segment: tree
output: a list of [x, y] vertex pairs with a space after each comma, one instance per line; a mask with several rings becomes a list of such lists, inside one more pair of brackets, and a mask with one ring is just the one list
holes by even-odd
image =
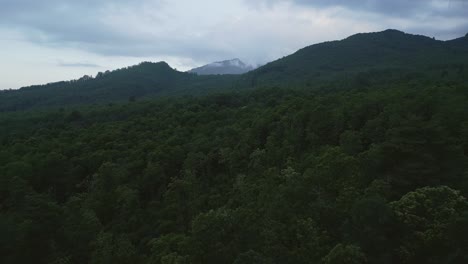
[[193, 221], [192, 226], [192, 231], [197, 261], [204, 263], [226, 263], [233, 260], [238, 253], [236, 246], [236, 223], [234, 211], [221, 208], [216, 210], [210, 210], [209, 212], [198, 215]]
[[340, 135], [340, 145], [344, 152], [350, 155], [354, 155], [360, 152], [363, 148], [361, 140], [361, 137], [358, 132], [347, 130]]
[[343, 234], [349, 234], [349, 239], [356, 242], [366, 254], [369, 262], [376, 263], [392, 263], [392, 253], [389, 249], [394, 248], [394, 244], [398, 244], [399, 234], [395, 234], [397, 229], [394, 213], [388, 205], [385, 199], [374, 194], [375, 195], [368, 196], [356, 201], [350, 213], [351, 219], [349, 224], [350, 229], [343, 230]]
[[61, 231], [63, 236], [63, 246], [69, 249], [68, 252], [73, 263], [89, 263], [90, 259], [90, 252], [92, 251], [92, 247], [91, 243], [97, 236], [102, 227], [101, 223], [93, 210], [85, 207], [85, 195], [79, 195], [70, 198], [65, 205], [64, 211], [65, 215], [64, 223]]
[[136, 264], [141, 263], [142, 256], [137, 253], [136, 249], [129, 239], [124, 235], [117, 235], [110, 233], [100, 233], [94, 243], [95, 250], [93, 251], [90, 263], [93, 264]]
[[149, 263], [154, 264], [182, 264], [189, 263], [189, 259], [188, 254], [190, 253], [191, 243], [190, 238], [184, 235], [180, 234], [175, 234], [171, 233], [151, 240], [149, 243], [151, 247], [151, 255], [149, 259]]
[[256, 252], [252, 250], [249, 250], [249, 251], [242, 253], [237, 257], [233, 263], [234, 264], [269, 264], [273, 263], [273, 262], [261, 254]]
[[361, 252], [360, 248], [354, 245], [349, 245], [337, 244], [322, 260], [322, 264], [362, 264], [367, 263], [366, 256]]
[[463, 175], [466, 162], [466, 159], [460, 146], [456, 145], [449, 141], [445, 129], [433, 122], [424, 121], [422, 117], [414, 116], [410, 116], [409, 118], [398, 121], [401, 124], [391, 129], [387, 133], [387, 141], [383, 143], [380, 147], [381, 154], [383, 158], [380, 172], [386, 176], [391, 184], [395, 192], [395, 196], [399, 196], [411, 190], [425, 186], [433, 186], [440, 185], [441, 179], [440, 175], [444, 175], [444, 181], [448, 183], [459, 181]]
[[468, 204], [465, 198], [457, 191], [445, 186], [437, 187], [426, 187], [418, 189], [405, 195], [398, 201], [392, 202], [390, 205], [399, 221], [403, 227], [401, 245], [398, 251], [401, 260], [407, 263], [442, 263], [447, 257], [447, 253], [456, 250], [452, 245], [452, 239], [449, 232], [450, 228], [456, 220], [468, 208]]

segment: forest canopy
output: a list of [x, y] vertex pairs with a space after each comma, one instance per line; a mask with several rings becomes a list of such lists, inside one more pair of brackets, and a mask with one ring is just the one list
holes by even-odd
[[345, 263], [455, 263], [462, 263], [467, 259], [468, 187], [468, 111], [466, 86], [454, 84], [393, 83], [392, 88], [382, 87], [336, 91], [261, 89], [246, 93], [228, 93], [199, 98], [178, 98], [81, 108], [5, 114], [0, 117], [0, 165], [1, 183], [0, 246], [2, 263]]

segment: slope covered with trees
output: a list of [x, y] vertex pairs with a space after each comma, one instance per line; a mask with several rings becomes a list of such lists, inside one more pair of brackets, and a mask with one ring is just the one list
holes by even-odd
[[422, 263], [465, 263], [467, 259], [468, 189], [468, 86], [451, 81], [428, 84], [421, 81], [403, 81], [377, 85], [370, 89], [352, 88], [345, 91], [264, 89], [248, 92], [215, 95], [201, 98], [179, 98], [91, 107], [78, 109], [3, 114], [0, 119], [0, 262], [5, 263]]
[[424, 36], [407, 34], [396, 30], [387, 30], [382, 32], [357, 34], [340, 41], [327, 42], [306, 47], [291, 55], [268, 64], [252, 72], [245, 75], [243, 79], [245, 83], [255, 86], [268, 86], [273, 84], [278, 86], [289, 87], [293, 85], [301, 86], [306, 85], [312, 87], [320, 83], [327, 83], [340, 79], [345, 82], [358, 76], [369, 76], [374, 77], [379, 74], [380, 81], [383, 75], [387, 78], [400, 78], [404, 75], [413, 74], [424, 74], [428, 77], [439, 75], [445, 71], [465, 71], [468, 67], [468, 37], [447, 41], [440, 41]]
[[103, 103], [132, 101], [139, 99], [161, 96], [202, 95], [214, 90], [229, 90], [233, 85], [234, 76], [199, 76], [195, 74], [180, 72], [173, 69], [165, 62], [153, 63], [147, 61], [137, 65], [110, 72], [100, 72], [95, 77], [85, 76], [77, 80], [55, 83], [39, 86], [33, 86], [16, 90], [0, 91], [0, 111], [14, 111], [30, 109], [56, 108], [77, 105], [87, 105]]

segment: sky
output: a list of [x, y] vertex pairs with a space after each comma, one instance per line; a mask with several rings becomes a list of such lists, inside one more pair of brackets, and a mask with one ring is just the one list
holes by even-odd
[[215, 61], [238, 58], [249, 64], [260, 65], [288, 55], [303, 47], [320, 42], [342, 39], [356, 33], [380, 31], [391, 28], [414, 34], [419, 34], [446, 40], [464, 36], [468, 31], [468, 0], [270, 0], [76, 0], [0, 0], [0, 89], [14, 89], [29, 85], [76, 79], [84, 75], [95, 75], [99, 72], [116, 69], [136, 64], [143, 61], [166, 61], [174, 68], [183, 71]]

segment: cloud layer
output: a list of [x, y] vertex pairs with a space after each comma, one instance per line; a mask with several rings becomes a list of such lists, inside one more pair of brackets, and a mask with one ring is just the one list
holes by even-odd
[[419, 16], [435, 16], [453, 16], [466, 15], [466, 11], [468, 11], [468, 5], [466, 1], [462, 0], [393, 0], [392, 1], [386, 0], [269, 0], [275, 2], [293, 2], [298, 4], [319, 7], [341, 6], [353, 10], [362, 10], [370, 12], [374, 12], [382, 14], [402, 17], [418, 15]]
[[[141, 59], [168, 59], [172, 65], [185, 69], [205, 63], [238, 57], [252, 64], [263, 63], [291, 53], [300, 48], [318, 42], [342, 38], [358, 32], [375, 31], [394, 28], [409, 32], [429, 35], [441, 39], [448, 39], [464, 35], [468, 30], [468, 0], [325, 0], [227, 0], [223, 1], [215, 0], [79, 0], [0, 0], [0, 33], [13, 32], [14, 40], [44, 49], [44, 53], [55, 49], [62, 57], [50, 59], [57, 61], [87, 61], [80, 64], [99, 65], [112, 68], [118, 65], [105, 64], [106, 58], [119, 58], [120, 63]], [[29, 52], [17, 50], [5, 34], [1, 34], [0, 41], [8, 41], [16, 55]], [[2, 65], [0, 61], [0, 70], [7, 67]]]
[[[322, 19], [343, 20], [350, 20], [355, 24], [368, 24], [376, 28], [392, 19], [400, 22], [401, 26], [410, 30], [414, 28], [424, 33], [432, 31], [443, 36], [447, 35], [462, 34], [468, 27], [468, 21], [465, 17], [468, 12], [468, 2], [452, 0], [414, 0], [410, 1], [404, 0], [339, 0], [335, 1], [319, 0], [262, 0], [269, 3], [269, 9], [253, 9], [242, 1], [217, 1], [209, 0], [201, 1], [181, 0], [177, 1], [147, 0], [102, 0], [98, 1], [84, 0], [79, 1], [65, 0], [1, 0], [0, 24], [21, 30], [29, 41], [40, 44], [60, 47], [64, 45], [105, 55], [152, 56], [164, 55], [189, 57], [200, 60], [208, 55], [221, 58], [233, 54], [239, 44], [245, 49], [247, 45], [247, 40], [258, 35], [265, 37], [267, 41], [278, 41], [282, 44], [284, 35], [298, 35], [297, 25], [307, 23], [311, 26], [319, 26], [316, 17], [322, 15]], [[362, 22], [353, 16], [351, 12], [364, 12], [368, 17]], [[444, 20], [447, 25], [440, 29], [430, 22]], [[248, 41], [256, 49], [264, 44]], [[301, 19], [294, 18], [297, 14], [310, 15]], [[344, 12], [330, 12], [335, 8], [341, 8]], [[347, 31], [343, 27], [336, 30]], [[276, 47], [279, 43], [270, 43]]]

